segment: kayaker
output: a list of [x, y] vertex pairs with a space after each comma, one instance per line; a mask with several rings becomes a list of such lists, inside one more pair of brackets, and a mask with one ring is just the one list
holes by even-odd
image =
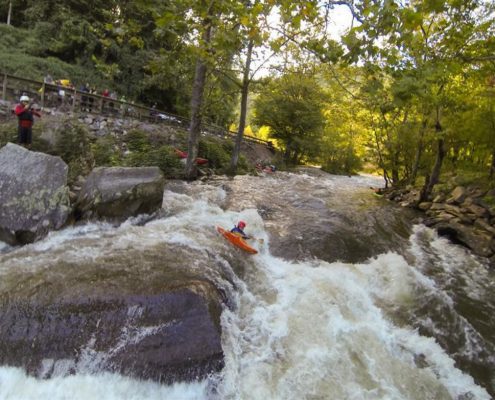
[[242, 230], [246, 227], [246, 223], [243, 221], [239, 221], [237, 225], [232, 229], [231, 228], [231, 232], [237, 234], [243, 238], [244, 239], [250, 239], [253, 238], [249, 236], [245, 234], [246, 233]]

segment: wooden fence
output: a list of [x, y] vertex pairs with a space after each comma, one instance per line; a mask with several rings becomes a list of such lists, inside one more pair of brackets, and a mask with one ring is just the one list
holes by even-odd
[[[23, 78], [3, 73], [2, 100], [14, 102], [18, 102], [21, 95], [25, 94], [42, 109], [47, 108], [52, 108], [62, 111], [78, 113], [86, 113], [110, 116], [117, 118], [129, 118], [156, 123], [162, 123], [187, 129], [191, 121], [186, 118], [166, 112], [124, 101], [82, 91], [70, 87]], [[226, 138], [234, 138], [236, 134], [219, 126], [203, 123], [201, 127], [201, 132]], [[263, 144], [273, 149], [272, 142], [263, 140], [249, 135], [244, 135], [244, 139], [248, 141]]]

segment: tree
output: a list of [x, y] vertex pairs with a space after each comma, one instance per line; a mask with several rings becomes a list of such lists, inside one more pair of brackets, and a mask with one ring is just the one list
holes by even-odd
[[[188, 154], [185, 172], [186, 178], [191, 179], [196, 178], [196, 169], [194, 163], [197, 156], [200, 131], [201, 127], [201, 109], [207, 70], [207, 62], [204, 56], [200, 56], [197, 60], [191, 100], [191, 120], [189, 129], [188, 150]], [[212, 9], [213, 1], [206, 12], [202, 25], [202, 43], [206, 48], [203, 50], [207, 52], [211, 39], [213, 7]]]
[[282, 144], [284, 151], [284, 158], [287, 163], [296, 164], [303, 160], [311, 160], [318, 156], [325, 122], [323, 113], [324, 95], [315, 79], [304, 74], [293, 72], [273, 81], [267, 88], [260, 93], [254, 103], [255, 112], [254, 121], [259, 125], [265, 125], [270, 127], [270, 136]]
[[[336, 42], [326, 39], [326, 31], [329, 27], [328, 18], [328, 11], [333, 7], [341, 2], [332, 0], [323, 2], [312, 0], [308, 0], [295, 2], [286, 0], [268, 1], [254, 0], [256, 1], [244, 1], [246, 8], [238, 13], [240, 24], [239, 32], [242, 38], [243, 47], [246, 51], [245, 62], [242, 67], [242, 81], [239, 85], [241, 92], [240, 114], [235, 146], [232, 156], [230, 168], [230, 173], [235, 174], [247, 116], [247, 100], [250, 86], [260, 66], [265, 64], [273, 57], [282, 55], [284, 60], [282, 64], [275, 67], [279, 73], [284, 73], [284, 71], [307, 60], [314, 65], [315, 57], [326, 62], [335, 61], [340, 53], [340, 49]], [[269, 55], [258, 57], [258, 68], [251, 72], [252, 58], [256, 51], [262, 44], [270, 49]], [[278, 23], [274, 23], [274, 13], [278, 16]], [[311, 58], [304, 58], [303, 54], [311, 54]]]
[[[361, 16], [362, 25], [352, 29], [345, 39], [349, 59], [354, 61], [361, 57], [391, 78], [394, 82], [387, 90], [392, 108], [417, 105], [414, 114], [415, 126], [421, 126], [416, 130], [422, 134], [431, 126], [435, 134], [434, 160], [423, 188], [422, 198], [427, 199], [438, 181], [443, 161], [447, 152], [445, 140], [447, 130], [443, 121], [445, 114], [452, 110], [451, 98], [455, 87], [452, 83], [468, 64], [473, 44], [477, 39], [482, 25], [479, 20], [479, 3], [474, 0], [459, 2], [418, 0], [409, 4], [375, 1], [359, 3], [355, 9]], [[389, 152], [389, 160], [396, 166], [403, 151]], [[401, 86], [410, 88], [412, 93], [401, 99], [404, 90], [398, 90]], [[424, 140], [417, 140], [417, 154], [421, 156]], [[407, 119], [402, 119], [404, 127], [412, 115], [409, 110]], [[391, 114], [387, 110], [383, 117]], [[396, 143], [401, 143], [401, 136]], [[392, 172], [397, 176], [398, 170]]]

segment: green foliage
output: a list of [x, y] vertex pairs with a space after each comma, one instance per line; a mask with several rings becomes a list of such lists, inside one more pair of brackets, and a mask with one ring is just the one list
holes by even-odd
[[123, 162], [125, 166], [134, 167], [157, 166], [163, 171], [166, 177], [177, 178], [182, 173], [183, 167], [173, 148], [166, 145], [156, 148], [150, 149], [147, 151], [136, 151], [132, 152], [124, 158]]
[[231, 154], [233, 147], [232, 143], [228, 142], [222, 142], [213, 138], [207, 137], [201, 137], [199, 142], [198, 151], [198, 156], [204, 158], [208, 159], [208, 166], [211, 168], [218, 169], [226, 172], [230, 162]]
[[162, 170], [166, 177], [174, 178], [181, 177], [183, 170], [183, 165], [178, 158], [175, 152], [173, 147], [165, 145], [160, 147], [156, 149], [151, 152], [151, 157], [155, 162], [151, 165], [156, 165]]
[[121, 158], [120, 150], [119, 150], [117, 142], [113, 136], [105, 136], [97, 139], [96, 142], [91, 144], [91, 149], [96, 167], [111, 166], [115, 166], [119, 165]]
[[94, 164], [93, 154], [91, 150], [91, 146], [89, 138], [89, 133], [87, 127], [75, 121], [67, 119], [63, 125], [56, 131], [56, 142], [54, 148], [54, 154], [59, 156], [69, 165], [69, 170], [68, 179], [69, 183], [75, 182], [79, 175], [87, 175], [91, 170]]
[[[9, 142], [12, 143], [17, 143], [18, 135], [18, 125], [17, 121], [13, 122], [0, 123], [0, 147], [2, 147]], [[42, 124], [36, 123], [33, 127], [33, 133], [31, 149], [34, 151], [44, 152], [46, 153], [50, 152], [50, 148], [49, 143], [41, 138]]]
[[[229, 140], [223, 140], [219, 138], [211, 137], [203, 137], [200, 138], [198, 148], [198, 157], [204, 158], [208, 159], [208, 168], [212, 168], [216, 170], [220, 173], [226, 173], [230, 166], [231, 157], [234, 146], [233, 142]], [[238, 173], [245, 173], [249, 169], [248, 164], [244, 156], [242, 154], [239, 159], [238, 168]]]
[[133, 130], [127, 133], [126, 141], [128, 149], [132, 152], [145, 152], [150, 150], [151, 146], [149, 139], [149, 135], [146, 132], [138, 130]]
[[183, 167], [172, 146], [166, 145], [158, 146], [154, 144], [150, 135], [145, 132], [138, 130], [134, 130], [129, 132], [125, 139], [129, 153], [123, 158], [122, 163], [126, 166], [136, 167], [149, 166], [156, 166], [160, 168], [167, 177], [178, 177], [182, 174]]
[[0, 24], [0, 71], [34, 80], [42, 81], [45, 75], [49, 74], [55, 79], [60, 79], [69, 78], [77, 84], [89, 82], [97, 86], [103, 86], [103, 79], [96, 71], [89, 68], [70, 64], [54, 57], [39, 56], [37, 50], [43, 38], [38, 37], [35, 31], [22, 29], [2, 24]]
[[17, 122], [12, 122], [8, 123], [1, 123], [0, 126], [0, 147], [2, 147], [9, 142], [14, 143], [18, 142], [17, 141], [17, 133], [18, 129], [17, 126]]
[[357, 155], [356, 150], [352, 142], [347, 142], [346, 139], [338, 138], [332, 142], [327, 142], [324, 147], [325, 151], [322, 157], [322, 162], [321, 169], [333, 174], [347, 174], [345, 175], [355, 174], [361, 171], [363, 163], [361, 158]]
[[309, 161], [319, 155], [319, 148], [325, 122], [323, 111], [324, 94], [315, 79], [301, 74], [292, 73], [275, 80], [263, 90], [254, 102], [255, 112], [254, 123], [269, 126], [271, 137], [277, 139], [284, 149], [286, 162], [296, 164], [305, 159]]

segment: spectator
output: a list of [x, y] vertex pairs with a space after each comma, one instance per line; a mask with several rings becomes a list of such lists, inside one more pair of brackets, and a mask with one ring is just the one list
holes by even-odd
[[[81, 110], [84, 111], [89, 111], [89, 99], [87, 96], [83, 95], [81, 97]], [[80, 87], [80, 91], [84, 93], [89, 93], [89, 84], [87, 83], [85, 84], [84, 84]]]
[[[91, 113], [93, 109], [93, 106], [95, 101], [95, 97], [91, 96], [89, 98], [89, 112]], [[95, 87], [93, 86], [89, 87], [88, 85], [89, 91], [89, 93], [93, 95], [97, 95], [98, 93]]]
[[30, 100], [28, 96], [22, 95], [20, 98], [20, 104], [17, 105], [15, 109], [15, 113], [18, 118], [18, 143], [23, 146], [29, 149], [31, 145], [32, 141], [32, 126], [34, 122], [34, 115], [40, 117], [42, 116], [38, 111], [33, 109], [30, 104]]
[[69, 79], [61, 79], [57, 82], [61, 85], [68, 88], [73, 88], [73, 84], [71, 83]]

